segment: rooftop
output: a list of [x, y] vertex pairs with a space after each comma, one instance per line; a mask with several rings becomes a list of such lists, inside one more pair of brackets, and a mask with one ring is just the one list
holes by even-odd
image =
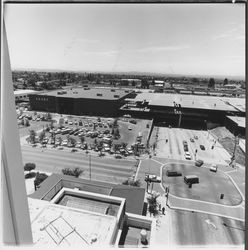
[[141, 102], [145, 100], [152, 106], [161, 106], [174, 107], [174, 102], [181, 105], [182, 108], [193, 108], [211, 110], [232, 111], [236, 111], [238, 110], [244, 112], [245, 110], [245, 98], [231, 98], [223, 97], [207, 96], [187, 95], [177, 94], [155, 93], [139, 93], [133, 100], [136, 102]]
[[69, 88], [71, 89], [61, 90], [57, 90], [44, 93], [41, 95], [52, 96], [67, 98], [81, 98], [94, 99], [113, 100], [117, 100], [123, 97], [124, 97], [132, 91], [126, 90], [117, 89], [113, 89], [105, 88], [107, 89], [101, 88]]
[[244, 117], [228, 116], [226, 117], [228, 118], [234, 122], [240, 127], [245, 128], [246, 126], [246, 118]]
[[79, 190], [96, 193], [97, 194], [107, 195], [120, 197], [126, 199], [126, 211], [130, 213], [140, 214], [141, 216], [143, 209], [144, 197], [145, 193], [145, 189], [136, 187], [132, 187], [124, 185], [118, 185], [110, 183], [103, 182], [97, 181], [91, 181], [86, 179], [78, 178], [66, 175], [53, 174], [47, 178], [42, 184], [40, 188], [34, 193], [29, 196], [31, 198], [40, 199], [50, 201], [62, 187], [72, 188], [78, 188]]
[[34, 244], [61, 246], [73, 246], [86, 245], [84, 246], [93, 245], [109, 245], [112, 236], [114, 232], [116, 223], [116, 218], [112, 216], [104, 215], [68, 207], [52, 204], [50, 203], [29, 198], [28, 202], [29, 202], [33, 240]]
[[39, 91], [32, 90], [28, 89], [20, 89], [22, 90], [18, 90], [14, 91], [14, 95], [31, 94], [38, 93]]

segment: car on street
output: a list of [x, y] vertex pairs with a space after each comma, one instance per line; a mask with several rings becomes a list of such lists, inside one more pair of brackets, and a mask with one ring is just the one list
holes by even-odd
[[195, 166], [200, 167], [202, 166], [204, 162], [202, 160], [198, 159], [195, 163]]
[[192, 138], [189, 139], [191, 140], [189, 141], [194, 142], [194, 139]]
[[116, 154], [115, 157], [117, 159], [121, 159], [123, 157], [119, 154]]
[[198, 139], [198, 135], [197, 137], [195, 134], [194, 139]]
[[57, 148], [59, 149], [57, 150], [63, 150], [63, 147], [61, 146]]
[[78, 150], [74, 148], [70, 150], [72, 151], [70, 152], [77, 152]]
[[145, 181], [150, 182], [152, 182], [161, 183], [161, 177], [156, 175], [146, 174], [145, 175]]
[[205, 149], [204, 145], [200, 145], [200, 149], [202, 150], [206, 150]]
[[71, 121], [70, 120], [68, 124], [70, 125], [73, 125], [73, 122]]
[[128, 130], [132, 130], [132, 129], [129, 125]]
[[185, 159], [190, 160], [191, 160], [191, 156], [189, 152], [185, 152]]

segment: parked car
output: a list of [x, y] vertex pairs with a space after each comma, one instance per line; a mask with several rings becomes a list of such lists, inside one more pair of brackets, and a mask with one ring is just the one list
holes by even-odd
[[195, 134], [194, 139], [198, 139], [198, 135], [197, 137]]
[[189, 141], [194, 142], [194, 139], [192, 138], [189, 139], [191, 140]]
[[117, 154], [115, 156], [116, 159], [121, 159], [123, 157], [121, 155]]
[[185, 159], [190, 160], [191, 160], [191, 156], [189, 152], [185, 152]]
[[217, 168], [219, 168], [214, 164], [210, 167], [210, 171], [215, 172], [217, 172]]
[[204, 145], [200, 145], [200, 149], [202, 150], [206, 150], [205, 149]]

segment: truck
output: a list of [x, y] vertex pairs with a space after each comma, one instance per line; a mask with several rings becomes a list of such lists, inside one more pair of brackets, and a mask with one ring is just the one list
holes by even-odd
[[185, 176], [184, 177], [184, 181], [185, 183], [190, 185], [191, 184], [199, 183], [199, 177], [195, 175], [187, 175]]

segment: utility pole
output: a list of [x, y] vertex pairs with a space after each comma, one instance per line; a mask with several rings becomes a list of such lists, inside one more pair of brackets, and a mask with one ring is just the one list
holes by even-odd
[[90, 181], [91, 179], [91, 154], [89, 154], [89, 163], [90, 177]]

